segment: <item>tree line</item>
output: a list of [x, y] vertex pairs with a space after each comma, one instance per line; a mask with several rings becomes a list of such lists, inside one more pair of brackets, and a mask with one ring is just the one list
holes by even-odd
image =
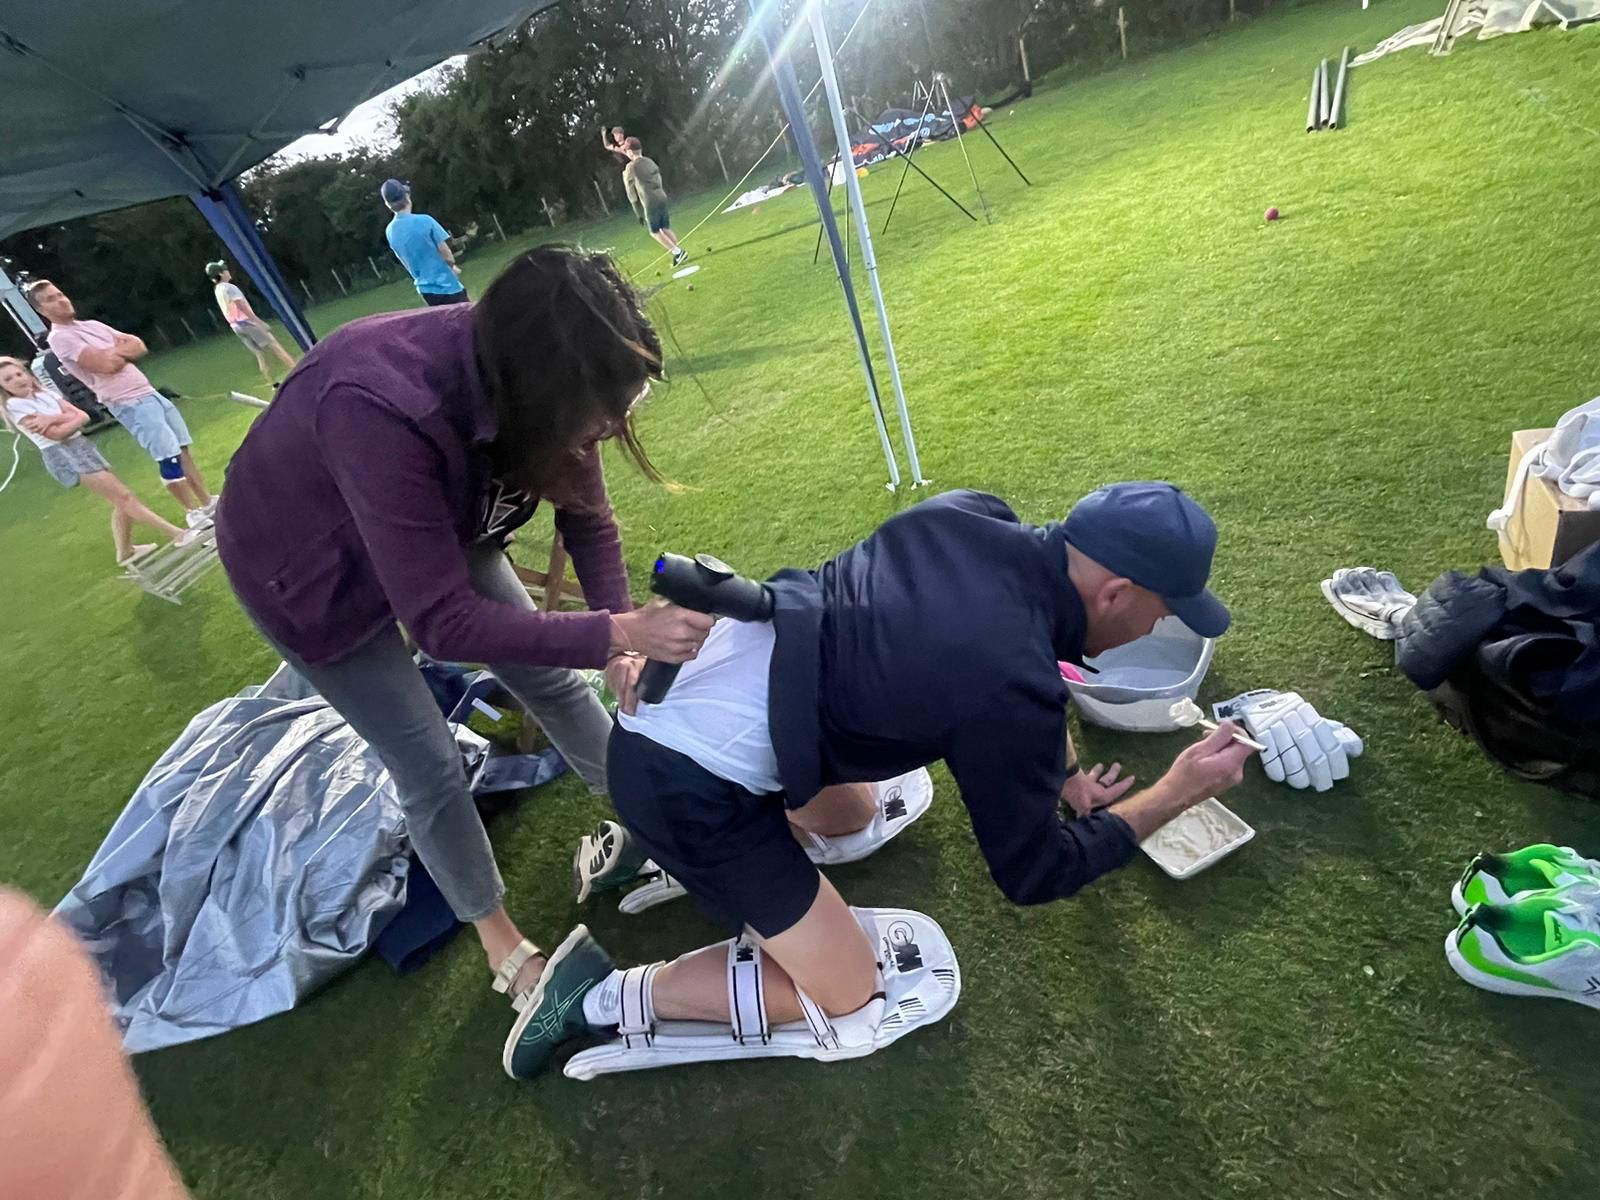
[[[776, 137], [782, 124], [759, 42], [748, 36], [749, 0], [563, 0], [493, 47], [446, 69], [436, 87], [410, 94], [391, 106], [394, 136], [388, 144], [293, 161], [270, 159], [239, 181], [246, 203], [290, 281], [305, 281], [319, 299], [350, 277], [392, 273], [377, 186], [390, 175], [412, 182], [418, 203], [454, 232], [520, 231], [542, 222], [623, 207], [618, 161], [600, 146], [600, 129], [618, 123], [642, 140], [677, 192], [723, 182], [723, 165], [735, 181]], [[826, 11], [835, 47], [856, 26], [837, 63], [846, 96], [868, 117], [889, 105], [910, 106], [914, 84], [938, 69], [950, 76], [952, 92], [991, 99], [1014, 90], [1022, 78], [1021, 39], [1034, 77], [1065, 65], [1091, 68], [1121, 55], [1118, 13], [1125, 15], [1127, 40], [1141, 52], [1202, 36], [1240, 13], [1259, 10], [1268, 0], [953, 0], [829, 0]], [[195, 210], [181, 198], [32, 230], [0, 242], [0, 251], [24, 270], [61, 281], [82, 307], [120, 326], [179, 340], [213, 330], [203, 263], [226, 252]], [[801, 34], [795, 65], [805, 88], [817, 77], [808, 34]], [[752, 185], [776, 177], [787, 159], [786, 144], [751, 178]], [[833, 144], [827, 120], [813, 112], [811, 126], [824, 150]], [[14, 344], [13, 330], [3, 329], [0, 345]]]

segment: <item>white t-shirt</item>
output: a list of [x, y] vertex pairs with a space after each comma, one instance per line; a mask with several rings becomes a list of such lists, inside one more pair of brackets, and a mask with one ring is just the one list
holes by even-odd
[[47, 448], [61, 443], [38, 433], [22, 428], [20, 422], [23, 417], [33, 415], [52, 417], [63, 415], [64, 411], [59, 397], [53, 390], [41, 389], [31, 396], [25, 397], [6, 396], [5, 401], [6, 412], [19, 430], [41, 448]]
[[641, 704], [635, 716], [619, 715], [620, 726], [687, 756], [709, 772], [759, 795], [781, 791], [768, 716], [769, 669], [776, 635], [771, 623], [748, 623], [725, 619], [717, 621], [695, 659], [683, 665], [664, 702], [658, 705]]
[[226, 321], [232, 326], [246, 322], [250, 319], [246, 299], [241, 289], [231, 282], [220, 282], [213, 288], [216, 302]]

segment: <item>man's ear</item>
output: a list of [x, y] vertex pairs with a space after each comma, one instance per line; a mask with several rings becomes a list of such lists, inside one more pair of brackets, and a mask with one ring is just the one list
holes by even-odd
[[1128, 578], [1113, 576], [1104, 581], [1098, 590], [1103, 612], [1117, 612], [1123, 610], [1131, 600], [1136, 586]]

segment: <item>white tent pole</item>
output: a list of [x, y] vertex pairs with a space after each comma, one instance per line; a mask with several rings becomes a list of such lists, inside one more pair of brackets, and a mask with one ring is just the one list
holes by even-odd
[[834, 130], [849, 203], [855, 214], [857, 238], [875, 309], [899, 415], [903, 439], [910, 464], [913, 487], [928, 484], [921, 469], [883, 297], [863, 199], [855, 172], [850, 138], [844, 115], [822, 3], [812, 0], [806, 8], [818, 54], [821, 77]]
[[878, 383], [872, 366], [868, 341], [842, 243], [824, 185], [825, 170], [807, 121], [805, 107], [791, 63], [789, 39], [779, 21], [778, 0], [750, 0], [753, 22], [766, 49], [778, 98], [804, 167], [806, 184], [813, 196], [828, 242], [845, 301], [868, 389], [870, 405], [890, 476], [888, 490], [897, 491], [901, 477], [887, 430]]

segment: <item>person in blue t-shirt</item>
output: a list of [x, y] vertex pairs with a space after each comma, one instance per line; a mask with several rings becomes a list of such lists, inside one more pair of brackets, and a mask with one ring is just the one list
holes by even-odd
[[409, 187], [398, 179], [391, 178], [382, 184], [380, 194], [383, 201], [395, 214], [386, 228], [386, 238], [392, 251], [411, 276], [418, 292], [428, 306], [468, 302], [469, 297], [459, 277], [460, 271], [449, 245], [449, 234], [432, 216], [413, 212]]

